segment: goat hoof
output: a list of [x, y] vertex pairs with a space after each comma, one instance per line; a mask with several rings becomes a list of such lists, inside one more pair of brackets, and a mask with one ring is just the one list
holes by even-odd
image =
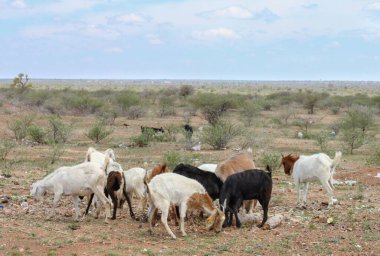
[[116, 218], [117, 217], [112, 217], [111, 220], [115, 220]]
[[263, 226], [264, 225], [260, 224], [256, 226], [259, 228], [262, 228]]

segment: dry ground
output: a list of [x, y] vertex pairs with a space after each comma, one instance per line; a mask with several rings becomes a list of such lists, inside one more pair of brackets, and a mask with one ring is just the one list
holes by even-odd
[[[190, 218], [186, 224], [187, 237], [180, 237], [178, 229], [173, 223], [169, 224], [179, 238], [175, 241], [171, 239], [160, 224], [156, 227], [153, 235], [149, 235], [147, 224], [132, 220], [126, 207], [122, 210], [117, 219], [105, 225], [102, 218], [94, 219], [91, 215], [79, 223], [73, 222], [73, 205], [70, 198], [61, 199], [58, 214], [49, 222], [44, 218], [52, 205], [52, 197], [48, 195], [43, 202], [35, 202], [27, 196], [32, 182], [43, 177], [45, 173], [61, 165], [72, 165], [83, 161], [88, 146], [92, 145], [88, 139], [83, 135], [88, 125], [94, 121], [94, 117], [76, 117], [79, 122], [63, 156], [54, 166], [47, 164], [51, 148], [47, 146], [34, 146], [22, 145], [9, 157], [16, 160], [12, 162], [12, 178], [0, 178], [0, 195], [6, 195], [11, 198], [9, 203], [4, 204], [4, 209], [0, 210], [0, 255], [220, 255], [333, 255], [380, 255], [380, 178], [373, 178], [380, 170], [366, 166], [366, 158], [369, 152], [365, 146], [353, 156], [343, 155], [343, 159], [337, 170], [335, 178], [341, 180], [352, 179], [358, 182], [355, 186], [336, 186], [335, 193], [339, 203], [330, 209], [325, 209], [322, 203], [327, 201], [327, 196], [319, 184], [313, 184], [310, 188], [308, 199], [308, 208], [304, 210], [295, 209], [296, 193], [291, 177], [285, 176], [282, 169], [275, 169], [273, 193], [269, 211], [270, 217], [277, 213], [288, 214], [292, 217], [276, 229], [267, 231], [259, 229], [248, 224], [239, 229], [235, 227], [224, 229], [219, 235], [205, 230], [204, 220], [197, 218]], [[160, 126], [164, 123], [182, 124], [181, 117], [157, 118], [153, 116], [134, 121], [130, 121], [122, 118], [117, 119], [111, 139], [95, 147], [103, 150], [110, 146], [123, 145], [114, 148], [117, 158], [125, 170], [148, 162], [149, 167], [160, 161], [163, 153], [169, 150], [182, 150], [184, 144], [180, 135], [177, 143], [154, 143], [146, 148], [133, 148], [125, 147], [129, 142], [127, 138], [138, 133], [140, 125]], [[270, 136], [266, 150], [286, 153], [319, 152], [317, 147], [312, 140], [294, 139], [295, 128], [273, 127], [265, 124], [254, 131]], [[207, 149], [193, 154], [193, 163], [217, 163], [233, 152], [233, 150], [215, 151]], [[22, 114], [16, 109], [0, 115], [0, 129], [5, 131], [7, 121]], [[194, 116], [192, 123], [197, 127], [206, 124], [204, 120]], [[331, 142], [331, 149], [336, 150], [342, 145], [338, 142]], [[338, 117], [329, 116], [325, 119], [328, 124], [332, 122]], [[25, 209], [19, 205], [25, 200], [30, 205]], [[260, 150], [256, 149], [254, 153], [256, 159], [260, 159]], [[325, 220], [331, 216], [334, 220], [330, 225]], [[129, 123], [131, 127], [125, 128], [122, 123]], [[268, 117], [274, 113], [263, 113]], [[85, 206], [83, 202], [81, 208], [83, 213]], [[4, 138], [7, 134], [3, 133], [0, 137]], [[183, 151], [184, 155], [191, 153]], [[259, 206], [256, 211], [262, 211]], [[326, 116], [326, 112], [319, 115]], [[64, 117], [70, 119], [75, 117]]]

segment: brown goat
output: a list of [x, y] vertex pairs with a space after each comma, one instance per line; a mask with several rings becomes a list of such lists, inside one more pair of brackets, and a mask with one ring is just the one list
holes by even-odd
[[[253, 161], [252, 152], [250, 148], [245, 152], [240, 152], [235, 154], [231, 156], [227, 159], [217, 165], [215, 172], [216, 176], [220, 178], [224, 183], [228, 176], [233, 174], [252, 169], [255, 169], [255, 165]], [[257, 205], [257, 200], [250, 200], [244, 202], [243, 206], [246, 211], [250, 212], [253, 206], [253, 208]]]

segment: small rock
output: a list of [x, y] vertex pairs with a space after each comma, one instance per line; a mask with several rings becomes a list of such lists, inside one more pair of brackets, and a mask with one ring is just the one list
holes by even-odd
[[334, 219], [331, 217], [326, 219], [328, 220], [326, 222], [329, 224], [333, 224], [334, 223]]
[[9, 198], [5, 195], [1, 195], [0, 198], [0, 203], [8, 203], [9, 202]]
[[29, 206], [28, 203], [29, 202], [22, 202], [21, 205], [21, 207], [26, 208]]

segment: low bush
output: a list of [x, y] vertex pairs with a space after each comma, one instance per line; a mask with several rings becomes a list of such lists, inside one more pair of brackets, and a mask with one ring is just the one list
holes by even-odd
[[42, 128], [35, 125], [33, 125], [28, 128], [28, 134], [31, 140], [40, 144], [45, 144], [46, 142], [46, 138], [47, 132]]
[[204, 128], [201, 134], [200, 138], [202, 142], [209, 145], [214, 149], [220, 150], [221, 149], [226, 148], [231, 141], [236, 137], [242, 134], [242, 128], [237, 125], [225, 121], [221, 121], [213, 125], [210, 125]]
[[73, 128], [74, 124], [73, 121], [71, 124], [67, 124], [63, 121], [61, 117], [53, 115], [48, 118], [49, 127], [48, 130], [48, 142], [52, 144], [56, 144], [63, 143], [67, 142]]
[[95, 122], [86, 134], [87, 137], [96, 143], [98, 143], [108, 137], [113, 131], [112, 129], [107, 128], [107, 127], [104, 122], [100, 121], [96, 121], [98, 122]]
[[7, 170], [7, 158], [8, 156], [13, 150], [16, 146], [16, 145], [13, 141], [9, 140], [2, 140], [0, 143], [0, 158], [1, 162], [3, 162], [5, 170], [6, 168]]
[[131, 140], [132, 146], [145, 147], [149, 145], [149, 142], [150, 140], [148, 135], [144, 133], [140, 134], [141, 135], [131, 137]]
[[178, 152], [179, 151], [167, 151], [162, 157], [162, 161], [166, 163], [172, 171], [178, 164], [182, 163], [186, 164], [190, 164], [192, 159], [191, 155], [186, 154]]
[[13, 132], [15, 140], [19, 141], [23, 140], [28, 134], [28, 129], [32, 123], [35, 117], [34, 115], [26, 115], [26, 116], [8, 123], [8, 128]]
[[136, 105], [137, 106], [133, 106], [129, 107], [127, 111], [126, 110], [126, 115], [128, 118], [129, 119], [134, 120], [142, 117], [145, 116], [146, 113], [144, 108]]
[[278, 167], [280, 163], [280, 157], [277, 153], [265, 152], [262, 157], [262, 161], [261, 159], [262, 165], [265, 169], [267, 165], [268, 166], [271, 168], [272, 172], [273, 171], [278, 168]]

